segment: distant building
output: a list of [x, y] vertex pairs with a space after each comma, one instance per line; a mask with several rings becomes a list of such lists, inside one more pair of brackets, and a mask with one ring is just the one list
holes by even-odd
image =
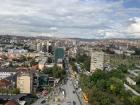
[[42, 49], [42, 44], [41, 43], [37, 43], [36, 48], [36, 49], [39, 53]]
[[47, 41], [47, 52], [53, 54], [53, 42], [49, 41]]
[[90, 72], [93, 72], [97, 69], [103, 70], [104, 66], [104, 52], [100, 51], [92, 51], [91, 54], [91, 61]]
[[0, 80], [11, 76], [16, 74], [16, 69], [10, 68], [0, 68]]
[[64, 53], [64, 48], [60, 47], [62, 48], [56, 48], [55, 51], [55, 63], [57, 63], [60, 62], [58, 63], [63, 62], [65, 51]]
[[21, 89], [20, 90], [20, 93], [28, 93], [28, 94], [32, 92], [33, 88], [33, 74], [30, 72], [20, 72], [17, 76], [17, 88]]

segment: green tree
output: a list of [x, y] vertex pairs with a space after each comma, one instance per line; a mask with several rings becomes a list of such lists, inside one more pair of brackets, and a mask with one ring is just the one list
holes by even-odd
[[120, 67], [116, 68], [124, 73], [127, 73], [127, 69], [128, 69], [126, 65], [121, 64], [121, 65], [118, 66]]
[[140, 72], [136, 80], [136, 82], [140, 87]]
[[140, 96], [132, 96], [130, 99], [130, 100], [132, 104], [133, 105], [140, 105]]

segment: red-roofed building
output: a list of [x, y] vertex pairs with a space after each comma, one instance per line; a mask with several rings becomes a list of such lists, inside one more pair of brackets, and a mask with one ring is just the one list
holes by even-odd
[[11, 100], [9, 101], [4, 105], [21, 105], [19, 103], [14, 100]]
[[6, 88], [10, 86], [11, 84], [11, 82], [7, 81], [9, 80], [3, 79], [1, 80], [0, 81], [0, 87], [2, 88]]

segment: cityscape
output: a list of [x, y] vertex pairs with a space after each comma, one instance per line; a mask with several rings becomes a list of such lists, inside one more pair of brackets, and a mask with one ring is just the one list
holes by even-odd
[[0, 105], [140, 105], [140, 0], [50, 0], [29, 0], [25, 1], [21, 0], [1, 0], [0, 9], [0, 20], [1, 18], [0, 27]]

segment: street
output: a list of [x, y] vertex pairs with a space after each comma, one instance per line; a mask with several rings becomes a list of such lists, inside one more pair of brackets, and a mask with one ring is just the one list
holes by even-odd
[[[64, 96], [63, 92], [58, 93], [60, 92], [57, 91], [56, 93], [59, 95], [53, 94], [53, 95], [51, 99], [52, 100], [49, 100], [42, 104], [41, 102], [47, 98], [45, 97], [43, 97], [39, 99], [33, 104], [31, 105], [48, 105], [46, 104], [51, 105], [73, 105], [73, 100], [76, 104], [77, 105], [84, 105], [82, 104], [81, 103], [76, 93], [76, 91], [73, 84], [72, 80], [68, 79], [67, 82], [60, 87], [63, 91], [64, 89], [65, 94]], [[60, 98], [60, 102], [58, 101], [54, 101], [55, 97], [59, 97]]]
[[[75, 78], [72, 77], [73, 70], [72, 69], [68, 62], [66, 63], [68, 64], [66, 64], [68, 68], [67, 75], [67, 79], [66, 77], [65, 82], [58, 86], [54, 88], [54, 89], [51, 93], [51, 95], [42, 97], [42, 98], [39, 99], [34, 103], [31, 105], [86, 105], [88, 104], [84, 102], [81, 90], [80, 93], [76, 88], [75, 86], [77, 85], [76, 82]], [[46, 98], [49, 97], [50, 97], [50, 100], [47, 99], [46, 101]], [[45, 99], [45, 102], [42, 103], [42, 101], [44, 101]]]

